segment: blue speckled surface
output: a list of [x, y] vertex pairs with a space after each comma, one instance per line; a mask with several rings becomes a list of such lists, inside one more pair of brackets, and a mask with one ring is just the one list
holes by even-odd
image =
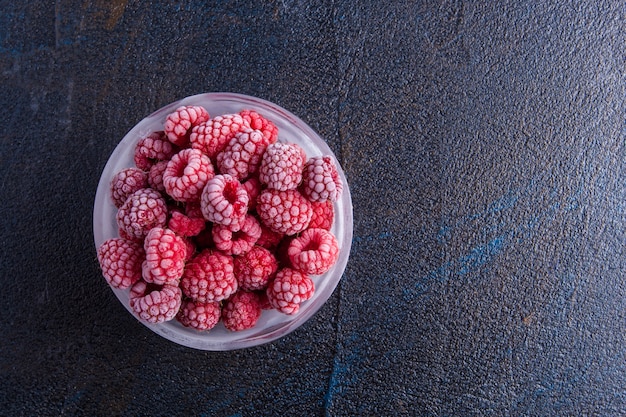
[[[0, 104], [4, 110], [0, 131], [0, 276], [4, 285], [0, 302], [0, 414], [9, 416], [84, 415], [306, 416], [405, 415], [444, 416], [626, 416], [626, 284], [624, 275], [626, 140], [626, 9], [621, 1], [501, 1], [484, 5], [460, 1], [414, 2], [283, 1], [261, 2], [227, 1], [166, 3], [154, 2], [60, 1], [54, 3], [0, 1]], [[230, 91], [261, 97], [289, 109], [321, 134], [339, 158], [351, 187], [355, 223], [351, 258], [341, 283], [327, 304], [303, 327], [274, 343], [235, 352], [202, 352], [175, 345], [138, 324], [117, 301], [99, 275], [91, 229], [93, 199], [101, 171], [119, 139], [147, 114], [178, 98], [209, 91]]]

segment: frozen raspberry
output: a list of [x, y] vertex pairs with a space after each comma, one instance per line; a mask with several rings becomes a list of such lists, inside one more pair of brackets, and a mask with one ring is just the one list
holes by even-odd
[[341, 180], [335, 164], [330, 156], [311, 157], [305, 165], [303, 171], [303, 191], [305, 196], [311, 201], [319, 202], [328, 200], [335, 201], [339, 198], [343, 188]]
[[187, 262], [180, 285], [185, 295], [195, 301], [202, 302], [206, 302], [213, 301], [217, 302], [228, 298], [237, 291], [238, 286], [237, 281], [234, 275], [233, 257], [211, 250], [204, 250]]
[[311, 202], [313, 213], [308, 228], [321, 228], [326, 230], [330, 230], [332, 226], [334, 218], [334, 208], [333, 203], [329, 200], [321, 202]]
[[189, 238], [185, 238], [183, 239], [186, 249], [186, 253], [185, 260], [184, 258], [185, 263], [190, 260], [194, 255], [195, 257], [196, 250], [196, 246], [194, 242]]
[[146, 172], [143, 171], [137, 168], [126, 168], [116, 173], [112, 179], [110, 187], [112, 200], [116, 207], [120, 207], [132, 193], [140, 189], [148, 187], [148, 178]]
[[136, 191], [135, 193], [131, 194], [117, 212], [116, 218], [118, 226], [129, 236], [138, 238], [142, 238], [154, 227], [162, 227], [166, 224], [167, 218], [167, 205], [160, 193], [155, 190], [149, 188], [145, 188]]
[[222, 151], [217, 154], [217, 167], [220, 173], [231, 175], [239, 180], [243, 180], [257, 173], [263, 155], [267, 147], [266, 143], [261, 132], [257, 130], [246, 129], [235, 134]]
[[328, 271], [334, 264], [337, 260], [339, 252], [338, 242], [334, 235], [325, 229], [307, 229], [291, 241], [287, 253], [290, 259], [293, 268], [310, 275], [320, 275]]
[[195, 302], [191, 300], [186, 300], [182, 302], [181, 308], [176, 317], [177, 319], [183, 326], [193, 328], [200, 331], [210, 330], [219, 322], [221, 315], [221, 308], [219, 302], [211, 302], [205, 303]]
[[256, 202], [259, 195], [262, 189], [262, 185], [259, 180], [255, 177], [250, 177], [249, 179], [242, 183], [243, 186], [246, 190], [249, 196], [248, 211], [253, 211], [256, 207]]
[[143, 236], [141, 237], [137, 237], [133, 235], [128, 234], [125, 230], [119, 227], [118, 228], [118, 233], [119, 237], [133, 242], [138, 243], [143, 247], [143, 240], [144, 240]]
[[177, 285], [183, 273], [187, 251], [187, 246], [182, 238], [178, 236], [171, 230], [159, 227], [155, 227], [148, 232], [144, 241], [144, 248], [146, 255], [146, 259], [143, 265], [143, 277], [146, 282], [161, 285], [166, 284]]
[[297, 188], [302, 180], [302, 173], [306, 160], [306, 155], [303, 149], [296, 144], [290, 143], [282, 143], [278, 142], [268, 146], [262, 158], [261, 164], [259, 168], [259, 180], [269, 188], [283, 191]]
[[250, 215], [246, 215], [243, 221], [238, 224], [237, 230], [232, 230], [231, 226], [226, 226], [217, 224], [213, 226], [212, 231], [214, 244], [217, 249], [229, 255], [241, 255], [249, 251], [257, 241], [261, 234], [261, 228], [257, 219]]
[[98, 249], [97, 255], [103, 276], [109, 285], [115, 288], [123, 289], [128, 288], [135, 283], [141, 278], [141, 266], [145, 255], [143, 247], [138, 243], [121, 238], [113, 238], [104, 242]]
[[131, 308], [139, 318], [150, 323], [160, 323], [171, 320], [175, 317], [179, 310], [182, 302], [182, 293], [180, 288], [175, 285], [167, 285], [161, 286], [147, 283], [141, 279], [131, 287], [129, 295]]
[[248, 195], [245, 189], [237, 179], [227, 174], [222, 175], [217, 175], [208, 181], [201, 195], [201, 207], [204, 218], [211, 222], [228, 226], [232, 225], [235, 226], [242, 221], [247, 211], [249, 199]]
[[255, 111], [251, 110], [244, 110], [239, 113], [249, 124], [252, 129], [260, 130], [263, 134], [268, 145], [277, 142], [278, 134], [278, 129], [273, 122], [265, 118]]
[[261, 235], [257, 241], [256, 245], [260, 246], [272, 251], [275, 250], [285, 235], [282, 233], [276, 232], [270, 229], [261, 222]]
[[261, 303], [257, 294], [252, 292], [239, 291], [231, 298], [226, 302], [222, 310], [222, 320], [225, 328], [231, 331], [239, 331], [249, 329], [255, 326], [262, 312]]
[[266, 189], [259, 196], [256, 209], [262, 223], [275, 232], [283, 233], [287, 235], [292, 235], [302, 231], [308, 227], [312, 214], [312, 208], [310, 202], [296, 190], [278, 191], [279, 190]]
[[259, 246], [254, 246], [251, 250], [244, 254], [234, 258], [234, 272], [240, 289], [248, 291], [261, 290], [265, 289], [278, 268], [278, 263], [271, 251]]
[[198, 235], [205, 228], [206, 224], [205, 220], [202, 218], [189, 217], [178, 210], [170, 210], [171, 215], [168, 224], [169, 229], [181, 236], [188, 237]]
[[288, 268], [283, 268], [277, 272], [274, 279], [267, 288], [266, 292], [270, 305], [277, 310], [288, 315], [297, 314], [301, 303], [311, 298], [314, 292], [314, 284], [307, 274]]
[[238, 114], [228, 114], [215, 117], [194, 127], [190, 135], [190, 139], [191, 147], [200, 150], [214, 160], [218, 155], [235, 135], [243, 129], [250, 129], [249, 124]]
[[147, 136], [140, 139], [135, 147], [134, 160], [136, 167], [145, 171], [148, 171], [153, 164], [159, 161], [169, 160], [178, 150], [167, 138], [166, 133], [161, 131], [151, 133]]
[[166, 191], [174, 200], [182, 202], [193, 201], [199, 200], [202, 191], [207, 182], [215, 175], [213, 166], [209, 158], [200, 151], [196, 149], [184, 149], [170, 159], [163, 175], [163, 183]]
[[151, 166], [148, 172], [148, 181], [149, 187], [162, 193], [165, 193], [165, 188], [163, 182], [163, 175], [167, 167], [169, 161], [167, 160], [157, 162]]
[[209, 113], [201, 106], [191, 106], [182, 106], [178, 108], [172, 113], [167, 116], [164, 126], [164, 130], [170, 142], [181, 147], [186, 147], [189, 141], [190, 134], [193, 128], [209, 120]]

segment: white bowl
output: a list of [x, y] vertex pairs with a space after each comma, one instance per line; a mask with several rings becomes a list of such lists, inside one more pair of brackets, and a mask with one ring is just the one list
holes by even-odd
[[[135, 146], [139, 139], [154, 131], [160, 131], [168, 114], [182, 105], [201, 105], [214, 117], [222, 114], [237, 113], [245, 109], [254, 110], [274, 123], [279, 129], [278, 141], [295, 143], [301, 146], [309, 156], [334, 155], [324, 140], [298, 117], [277, 105], [261, 99], [234, 93], [207, 93], [188, 97], [163, 107], [141, 121], [125, 136], [112, 153], [104, 169], [99, 182], [94, 203], [93, 224], [96, 250], [107, 239], [119, 236], [115, 218], [117, 210], [111, 199], [110, 184], [114, 174], [122, 169], [134, 166], [133, 154]], [[335, 216], [331, 231], [337, 238], [340, 248], [339, 258], [333, 267], [324, 275], [312, 276], [315, 286], [315, 292], [312, 298], [302, 304], [298, 313], [294, 315], [287, 315], [274, 310], [264, 310], [254, 329], [235, 332], [229, 331], [220, 323], [210, 331], [198, 331], [182, 326], [176, 319], [160, 324], [152, 324], [136, 319], [157, 334], [175, 343], [196, 349], [218, 351], [245, 348], [273, 341], [297, 329], [319, 310], [334, 291], [345, 269], [350, 253], [353, 229], [353, 217], [350, 191], [342, 168], [338, 164], [337, 169], [344, 186], [340, 199], [334, 204]], [[119, 301], [136, 318], [129, 305], [129, 290], [112, 289]]]

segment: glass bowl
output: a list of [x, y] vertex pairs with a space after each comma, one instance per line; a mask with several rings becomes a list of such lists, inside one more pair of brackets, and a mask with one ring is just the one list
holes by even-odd
[[[245, 109], [254, 110], [273, 122], [279, 129], [278, 141], [296, 143], [306, 151], [308, 157], [326, 155], [335, 155], [322, 138], [298, 117], [277, 105], [261, 99], [235, 93], [207, 93], [188, 97], [163, 107], [141, 121], [127, 133], [111, 154], [103, 170], [96, 193], [93, 216], [94, 239], [96, 250], [107, 239], [119, 236], [115, 218], [117, 209], [111, 200], [110, 183], [114, 174], [122, 169], [134, 166], [134, 148], [139, 139], [154, 131], [162, 130], [166, 116], [181, 105], [201, 105], [214, 117], [222, 114], [237, 113]], [[182, 326], [176, 319], [160, 324], [152, 324], [136, 319], [142, 324], [157, 334], [175, 343], [196, 349], [213, 351], [232, 350], [255, 346], [275, 340], [295, 330], [315, 314], [333, 293], [344, 272], [350, 253], [353, 229], [353, 217], [350, 191], [342, 167], [337, 163], [338, 172], [344, 186], [340, 199], [334, 203], [335, 217], [331, 231], [336, 237], [340, 248], [339, 259], [326, 274], [311, 277], [315, 284], [315, 292], [312, 298], [304, 302], [296, 315], [287, 315], [274, 310], [264, 310], [254, 329], [234, 332], [228, 330], [220, 323], [210, 331], [199, 331]], [[136, 318], [129, 305], [129, 290], [111, 289], [124, 307]]]

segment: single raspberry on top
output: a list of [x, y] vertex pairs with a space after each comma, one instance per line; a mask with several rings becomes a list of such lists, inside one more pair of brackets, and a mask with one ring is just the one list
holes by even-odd
[[194, 127], [190, 135], [190, 144], [192, 148], [200, 150], [213, 160], [217, 157], [218, 153], [221, 152], [231, 139], [240, 131], [250, 128], [249, 124], [238, 114], [224, 114], [226, 115], [217, 116], [209, 120]]
[[188, 261], [186, 265], [180, 285], [184, 294], [193, 300], [203, 303], [213, 301], [217, 302], [228, 298], [237, 291], [238, 287], [237, 281], [234, 275], [234, 268], [232, 256], [223, 254], [218, 251], [209, 250], [205, 249]]
[[302, 180], [302, 174], [306, 159], [306, 155], [303, 149], [295, 143], [282, 143], [278, 142], [268, 146], [263, 155], [259, 169], [259, 179], [262, 183], [266, 184], [268, 188], [283, 191], [297, 188]]
[[251, 110], [244, 110], [239, 113], [249, 124], [252, 129], [258, 130], [262, 132], [267, 144], [276, 143], [278, 138], [278, 129], [274, 123], [260, 115], [258, 112]]
[[266, 189], [260, 195], [257, 202], [256, 210], [263, 224], [275, 232], [291, 235], [295, 234], [304, 230], [308, 227], [312, 214], [312, 210], [311, 203], [302, 195], [296, 190], [279, 191], [272, 189]]
[[143, 265], [143, 277], [146, 282], [161, 285], [165, 284], [178, 285], [179, 281], [182, 276], [183, 271], [187, 254], [187, 246], [182, 238], [178, 236], [171, 230], [159, 227], [154, 227], [148, 233], [144, 241], [144, 248], [146, 255], [146, 259]]
[[334, 235], [325, 229], [307, 229], [298, 236], [293, 239], [289, 245], [287, 253], [294, 268], [304, 273], [312, 275], [320, 275], [328, 271], [334, 265], [338, 258], [339, 250], [338, 243]]
[[209, 158], [200, 151], [196, 149], [191, 149], [187, 148], [174, 155], [168, 163], [163, 175], [163, 183], [166, 193], [171, 196], [174, 200], [182, 202], [195, 201], [199, 200], [203, 189], [206, 184], [215, 174], [213, 166]]
[[169, 160], [179, 149], [169, 141], [166, 134], [162, 130], [157, 132], [154, 132], [140, 139], [135, 147], [134, 156], [134, 161], [137, 168], [147, 171], [155, 163], [159, 161]]
[[339, 198], [343, 187], [342, 182], [335, 164], [330, 156], [311, 157], [305, 165], [303, 171], [303, 193], [309, 200], [319, 202], [328, 200], [335, 201]]
[[183, 326], [193, 328], [200, 331], [209, 330], [216, 326], [220, 319], [221, 315], [221, 308], [219, 302], [209, 302], [205, 303], [195, 302], [191, 300], [184, 300], [180, 310], [176, 317], [177, 319]]
[[332, 226], [334, 218], [334, 207], [332, 201], [328, 200], [321, 202], [311, 202], [313, 213], [308, 228], [321, 228], [326, 230], [330, 230]]
[[162, 227], [166, 224], [167, 218], [167, 206], [166, 202], [158, 191], [148, 188], [138, 190], [130, 195], [124, 203], [118, 210], [116, 217], [118, 227], [123, 230], [129, 237], [142, 238], [154, 227]]
[[257, 130], [245, 129], [235, 134], [222, 151], [217, 154], [217, 167], [220, 173], [232, 175], [239, 180], [243, 180], [254, 174], [258, 171], [262, 156], [266, 149], [267, 145], [261, 132]]
[[240, 256], [234, 257], [234, 272], [240, 289], [248, 291], [263, 290], [266, 288], [270, 280], [278, 269], [278, 263], [271, 251], [259, 246], [254, 246], [250, 251]]
[[114, 175], [110, 185], [112, 199], [115, 206], [119, 208], [131, 194], [140, 189], [148, 187], [148, 178], [147, 173], [139, 169], [131, 167], [131, 168], [122, 169]]
[[244, 218], [247, 212], [249, 199], [247, 192], [237, 179], [227, 174], [222, 175], [218, 174], [208, 181], [201, 194], [201, 208], [204, 218], [209, 221], [218, 224], [236, 227]]
[[147, 322], [155, 324], [171, 320], [175, 317], [179, 310], [182, 302], [182, 293], [180, 288], [175, 285], [165, 285], [161, 286], [147, 283], [142, 280], [138, 280], [130, 289], [129, 297], [130, 299], [130, 307], [139, 318]]
[[259, 297], [256, 293], [243, 291], [239, 291], [230, 298], [225, 304], [222, 310], [222, 320], [225, 327], [231, 331], [239, 331], [249, 329], [255, 326], [262, 313], [261, 303]]
[[120, 238], [111, 238], [98, 247], [97, 255], [103, 276], [109, 285], [115, 288], [124, 289], [128, 288], [139, 280], [141, 276], [142, 263], [145, 257], [144, 249], [139, 243]]
[[201, 106], [196, 106], [191, 105], [187, 106], [181, 106], [167, 116], [164, 126], [164, 130], [169, 140], [178, 146], [183, 147], [187, 146], [189, 142], [189, 137], [193, 128], [209, 120], [209, 113]]
[[307, 274], [288, 268], [284, 268], [278, 271], [274, 279], [267, 288], [266, 292], [270, 305], [277, 310], [283, 313], [290, 315], [296, 314], [299, 310], [301, 303], [311, 298], [314, 293], [314, 284]]

